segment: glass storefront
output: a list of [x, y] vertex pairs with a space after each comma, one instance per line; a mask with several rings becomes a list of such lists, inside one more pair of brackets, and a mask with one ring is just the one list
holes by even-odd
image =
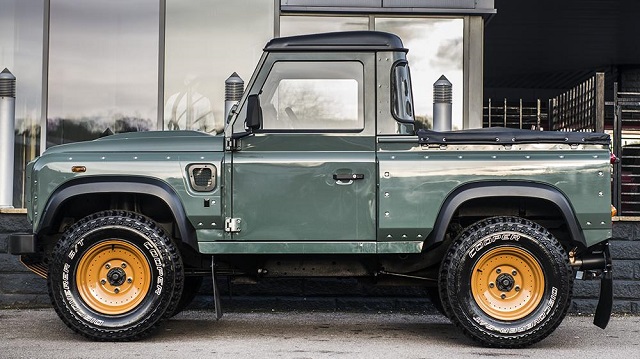
[[189, 129], [212, 133], [220, 133], [224, 125], [224, 82], [234, 71], [247, 83], [267, 41], [273, 37], [274, 29], [274, 1], [238, 0], [224, 3], [214, 0], [195, 0], [191, 1], [167, 0], [166, 5], [164, 93], [164, 113], [163, 130], [180, 130]]
[[[383, 31], [393, 33], [401, 37], [405, 46], [410, 50], [407, 56], [410, 64], [415, 102], [415, 115], [416, 121], [425, 123], [427, 127], [432, 126], [433, 100], [433, 84], [444, 74], [453, 85], [453, 129], [462, 129], [464, 84], [463, 73], [463, 40], [464, 22], [462, 18], [406, 17], [382, 17], [376, 14], [372, 30]], [[369, 30], [369, 17], [341, 16], [308, 16], [280, 16], [280, 35], [285, 36], [334, 31]]]
[[432, 126], [433, 103], [433, 85], [442, 75], [446, 76], [453, 86], [452, 116], [453, 120], [452, 129], [462, 129], [464, 84], [463, 79], [463, 19], [413, 18], [375, 18], [375, 30], [390, 32], [400, 36], [405, 47], [409, 49], [407, 56], [410, 68], [415, 106], [415, 117], [417, 122], [422, 122]]
[[159, 30], [159, 2], [155, 0], [113, 0], [109, 1], [93, 0], [78, 1], [74, 0], [50, 0], [48, 108], [47, 119], [47, 146], [98, 138], [107, 129], [117, 132], [145, 131], [155, 129], [157, 121]]
[[281, 37], [305, 34], [327, 32], [346, 31], [369, 30], [369, 17], [365, 16], [280, 16], [280, 35]]
[[[24, 207], [24, 198], [23, 191], [25, 178], [24, 172], [26, 164], [40, 153], [40, 125], [42, 109], [42, 89], [44, 0], [2, 0], [0, 15], [0, 72], [5, 68], [10, 70], [16, 78], [15, 138], [14, 179], [14, 207]], [[2, 173], [3, 176], [12, 175]]]

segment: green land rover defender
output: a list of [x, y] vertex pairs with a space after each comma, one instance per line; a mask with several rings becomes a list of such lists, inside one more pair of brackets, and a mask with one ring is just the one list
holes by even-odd
[[218, 136], [190, 131], [167, 131], [113, 134], [93, 141], [51, 147], [27, 166], [27, 205], [33, 233], [11, 235], [9, 247], [32, 270], [47, 279], [50, 298], [60, 318], [73, 330], [95, 340], [132, 340], [148, 335], [163, 320], [182, 310], [194, 297], [204, 276], [213, 276], [217, 317], [222, 315], [215, 279], [221, 275], [254, 281], [276, 277], [354, 277], [428, 287], [432, 302], [463, 332], [484, 346], [521, 347], [540, 341], [554, 331], [568, 312], [575, 278], [601, 279], [601, 292], [594, 323], [603, 328], [608, 324], [612, 305], [611, 261], [607, 242], [612, 236], [610, 137], [601, 133], [532, 131], [493, 128], [442, 132], [419, 129], [415, 119], [407, 52], [398, 36], [374, 31], [319, 34], [273, 39], [268, 43], [240, 101], [230, 112], [224, 132]]

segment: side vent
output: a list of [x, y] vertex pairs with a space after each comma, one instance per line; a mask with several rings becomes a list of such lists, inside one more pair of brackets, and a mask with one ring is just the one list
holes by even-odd
[[216, 184], [216, 167], [212, 165], [208, 164], [192, 164], [187, 167], [187, 172], [188, 172], [190, 184], [192, 189], [198, 192], [207, 192], [211, 191], [215, 188]]

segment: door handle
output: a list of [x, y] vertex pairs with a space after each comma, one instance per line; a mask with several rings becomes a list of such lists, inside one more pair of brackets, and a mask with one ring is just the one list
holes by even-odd
[[349, 185], [353, 184], [354, 180], [360, 180], [364, 179], [364, 174], [335, 174], [334, 173], [333, 178], [336, 182], [336, 184], [341, 185]]
[[364, 178], [364, 174], [334, 174], [333, 177], [334, 180], [339, 181], [359, 180], [365, 179]]

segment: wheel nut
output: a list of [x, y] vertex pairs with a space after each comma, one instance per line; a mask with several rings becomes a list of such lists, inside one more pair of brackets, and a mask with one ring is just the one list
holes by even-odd
[[115, 288], [114, 291], [117, 295], [120, 291], [119, 288]]
[[127, 267], [126, 263], [122, 263], [121, 266], [122, 268], [126, 268]]
[[496, 273], [500, 274], [501, 273], [501, 269], [499, 268], [497, 268], [496, 271]]
[[501, 294], [501, 299], [505, 299], [506, 298], [506, 294], [502, 293], [504, 294]]
[[111, 267], [111, 265], [107, 263], [105, 266], [106, 269], [110, 269]]
[[513, 276], [516, 276], [517, 275], [517, 271], [515, 270], [513, 270], [512, 273]]
[[490, 288], [494, 288], [495, 284], [492, 282], [490, 282], [489, 285]]
[[106, 280], [105, 279], [101, 279], [100, 283], [103, 285], [107, 284], [106, 283]]
[[132, 283], [132, 279], [130, 276], [127, 280], [128, 283]]
[[516, 292], [519, 292], [520, 291], [520, 287], [519, 286], [515, 286], [515, 288], [514, 288]]

